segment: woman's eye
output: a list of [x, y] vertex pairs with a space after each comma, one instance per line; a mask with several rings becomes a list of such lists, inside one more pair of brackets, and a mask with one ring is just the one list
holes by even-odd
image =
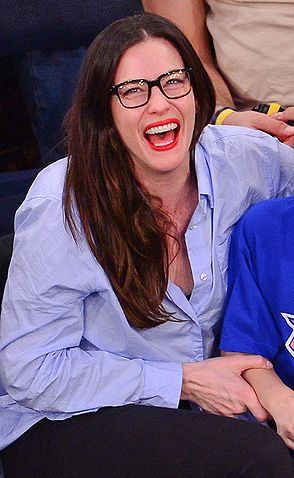
[[165, 86], [174, 86], [181, 85], [183, 82], [184, 81], [180, 78], [171, 78], [169, 79], [165, 82]]
[[141, 91], [140, 90], [140, 89], [136, 87], [135, 87], [128, 89], [124, 91], [124, 96], [130, 96], [135, 94]]
[[132, 87], [126, 87], [120, 91], [120, 94], [125, 98], [127, 98], [137, 96], [145, 93], [145, 89], [142, 87], [138, 86], [134, 86]]

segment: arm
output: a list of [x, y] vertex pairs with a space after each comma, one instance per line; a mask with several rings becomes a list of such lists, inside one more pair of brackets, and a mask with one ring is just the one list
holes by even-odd
[[[4, 299], [0, 325], [0, 370], [1, 380], [8, 393], [19, 403], [29, 408], [46, 412], [72, 413], [93, 410], [106, 405], [115, 406], [131, 403], [171, 407], [177, 407], [181, 389], [182, 372], [180, 363], [167, 363], [130, 358], [120, 353], [120, 344], [107, 349], [99, 345], [99, 341], [108, 339], [97, 336], [97, 345], [86, 341], [92, 324], [91, 319], [85, 320], [85, 298], [94, 293], [100, 296], [99, 308], [108, 311], [110, 322], [113, 315], [120, 314], [114, 306], [103, 307], [110, 297], [104, 292], [110, 289], [107, 279], [83, 240], [77, 246], [64, 227], [61, 201], [49, 198], [35, 197], [24, 202], [16, 217], [16, 232], [14, 250]], [[103, 312], [98, 310], [92, 319], [103, 320]]]
[[[244, 371], [243, 376], [254, 390], [260, 403], [275, 421], [277, 427], [277, 431], [289, 448], [294, 449], [294, 392], [282, 382], [276, 373], [273, 368], [271, 369], [248, 369]], [[244, 355], [227, 352], [222, 352], [223, 357], [236, 356], [246, 356]]]
[[273, 369], [269, 370], [252, 370], [244, 371], [244, 377], [247, 381], [254, 389], [260, 402], [273, 418], [276, 423], [278, 433], [282, 438], [288, 447], [294, 450], [294, 391], [292, 390], [283, 383]]
[[141, 0], [145, 11], [157, 14], [167, 18], [176, 24], [184, 33], [190, 41], [202, 62], [210, 77], [216, 92], [216, 99], [217, 109], [221, 106], [234, 106], [233, 100], [228, 87], [218, 70], [215, 64], [211, 43], [211, 38], [206, 26], [206, 6], [204, 0]]
[[294, 147], [294, 126], [287, 125], [287, 121], [294, 119], [294, 106], [293, 108], [289, 108], [283, 113], [278, 113], [277, 115], [269, 116], [265, 114], [254, 111], [244, 111], [242, 112], [236, 111], [230, 114], [223, 122], [224, 125], [243, 126], [260, 130], [277, 137], [281, 141], [290, 146]]

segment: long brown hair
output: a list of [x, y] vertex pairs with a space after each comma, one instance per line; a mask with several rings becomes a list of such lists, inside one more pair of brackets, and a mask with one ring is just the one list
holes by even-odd
[[128, 48], [151, 37], [165, 38], [178, 50], [186, 67], [192, 67], [192, 81], [193, 91], [197, 101], [197, 110], [191, 148], [195, 145], [204, 127], [209, 121], [213, 113], [215, 101], [213, 88], [208, 76], [193, 48], [182, 32], [173, 24], [160, 16], [149, 14], [140, 14], [116, 21], [99, 34], [88, 50], [72, 105], [65, 123], [67, 134], [69, 158], [64, 191], [64, 208], [66, 221], [76, 241], [79, 235], [78, 217], [90, 249], [107, 274], [128, 320], [130, 324], [140, 328], [153, 327], [174, 318], [162, 307], [162, 301], [167, 288], [169, 264], [167, 241], [167, 235], [172, 225], [169, 218], [160, 207], [160, 200], [150, 196], [135, 176], [133, 161], [121, 140], [115, 126], [111, 111], [109, 93], [120, 60]]

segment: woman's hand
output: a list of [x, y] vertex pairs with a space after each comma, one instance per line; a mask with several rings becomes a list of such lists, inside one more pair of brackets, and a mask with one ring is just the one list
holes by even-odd
[[269, 416], [265, 409], [261, 406], [253, 389], [241, 376], [245, 370], [255, 368], [268, 369], [272, 369], [272, 364], [260, 356], [249, 356], [235, 355], [237, 356], [222, 357], [209, 359], [202, 362], [183, 364], [183, 378], [181, 399], [193, 401], [205, 410], [212, 413], [231, 417], [249, 410], [260, 421], [266, 420]]

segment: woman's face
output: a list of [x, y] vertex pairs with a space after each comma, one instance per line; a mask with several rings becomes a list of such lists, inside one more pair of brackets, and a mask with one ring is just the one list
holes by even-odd
[[[173, 171], [187, 171], [189, 163], [189, 149], [193, 133], [195, 118], [195, 101], [192, 89], [187, 95], [177, 99], [168, 99], [163, 95], [158, 86], [154, 86], [151, 91], [151, 95], [148, 104], [134, 109], [128, 109], [123, 106], [116, 95], [112, 96], [111, 104], [114, 121], [121, 138], [134, 161], [136, 173], [140, 179], [149, 178]], [[157, 38], [149, 38], [144, 41], [129, 48], [122, 57], [115, 76], [115, 85], [129, 80], [138, 79], [155, 80], [165, 72], [190, 66], [184, 65], [182, 59], [176, 48], [165, 39]]]

